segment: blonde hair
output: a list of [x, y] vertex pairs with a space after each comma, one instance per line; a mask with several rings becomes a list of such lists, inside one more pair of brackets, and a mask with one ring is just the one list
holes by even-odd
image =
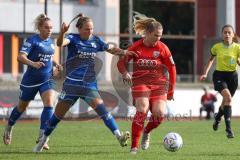
[[40, 26], [42, 26], [43, 25], [45, 21], [47, 21], [52, 20], [48, 17], [46, 16], [48, 15], [43, 14], [39, 14], [41, 15], [37, 16], [34, 22], [34, 29], [35, 31], [39, 31]]
[[153, 18], [150, 18], [138, 12], [134, 12], [135, 16], [134, 14], [133, 20], [134, 18], [133, 26], [136, 33], [136, 34], [141, 35], [142, 35], [142, 36], [146, 34], [146, 32], [149, 32], [150, 33], [157, 29], [161, 29], [162, 30], [163, 28], [161, 23], [157, 21]]
[[84, 24], [88, 22], [92, 22], [92, 19], [89, 17], [84, 16], [83, 14], [79, 14], [78, 17], [79, 17], [77, 22], [76, 25], [77, 28], [82, 28]]

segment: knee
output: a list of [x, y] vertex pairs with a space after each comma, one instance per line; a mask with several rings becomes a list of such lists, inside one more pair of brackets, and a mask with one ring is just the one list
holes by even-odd
[[226, 95], [228, 96], [223, 97], [224, 101], [224, 105], [228, 105], [232, 102], [232, 98], [231, 95]]
[[93, 99], [90, 104], [90, 105], [94, 110], [97, 106], [98, 105], [103, 103], [103, 100], [99, 98], [95, 98], [97, 99]]
[[144, 103], [138, 103], [136, 106], [136, 110], [140, 112], [147, 113], [148, 109], [148, 104]]

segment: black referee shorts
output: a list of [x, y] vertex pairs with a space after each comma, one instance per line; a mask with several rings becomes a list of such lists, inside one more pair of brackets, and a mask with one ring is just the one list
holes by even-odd
[[223, 71], [219, 71], [215, 70], [213, 74], [213, 78], [214, 88], [215, 90], [221, 93], [222, 90], [225, 89], [229, 89], [229, 90], [231, 94], [232, 97], [234, 95], [236, 90], [238, 86], [238, 75], [236, 71], [230, 72]]

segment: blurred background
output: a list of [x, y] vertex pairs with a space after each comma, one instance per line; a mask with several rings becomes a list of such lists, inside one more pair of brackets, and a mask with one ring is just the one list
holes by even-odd
[[[211, 46], [216, 42], [221, 40], [221, 29], [223, 25], [230, 24], [234, 27], [237, 34], [240, 35], [240, 0], [0, 0], [0, 17], [1, 21], [0, 26], [0, 118], [4, 119], [7, 118], [12, 108], [18, 103], [19, 86], [22, 76], [27, 67], [17, 62], [17, 57], [19, 49], [26, 38], [34, 33], [33, 20], [41, 13], [45, 13], [52, 19], [54, 28], [53, 38], [55, 38], [59, 32], [60, 25], [64, 22], [69, 22], [76, 14], [81, 13], [92, 18], [94, 23], [94, 30], [95, 34], [100, 36], [107, 42], [112, 42], [124, 49], [132, 42], [140, 38], [134, 34], [132, 27], [132, 18], [135, 10], [149, 17], [153, 17], [162, 23], [164, 29], [162, 41], [170, 48], [177, 68], [177, 87], [175, 93], [175, 101], [168, 102], [168, 110], [170, 115], [182, 117], [197, 117], [199, 113], [201, 95], [203, 94], [202, 86], [210, 86], [210, 92], [216, 93], [212, 88], [211, 78], [212, 79], [213, 66], [206, 83], [199, 83], [198, 79], [209, 56]], [[124, 86], [119, 73], [116, 68], [116, 64], [117, 58], [109, 54], [99, 54], [98, 58], [102, 61], [96, 68], [99, 72], [98, 77], [99, 87], [105, 97], [116, 97], [107, 101], [116, 100], [116, 106], [110, 108], [115, 116], [122, 117], [128, 117], [134, 115], [135, 109], [132, 104], [130, 90], [129, 86]], [[95, 116], [95, 113], [82, 101], [78, 101], [69, 112], [67, 117], [88, 117]], [[23, 118], [38, 118], [43, 107], [39, 94], [30, 105]], [[61, 49], [56, 47], [56, 53], [54, 59], [60, 63], [64, 63], [67, 53], [66, 47]], [[237, 99], [240, 95], [238, 90], [233, 101], [233, 116], [239, 116], [240, 110]], [[68, 32], [78, 33], [73, 24]], [[221, 100], [221, 96], [217, 95], [218, 99], [215, 106], [219, 107]]]

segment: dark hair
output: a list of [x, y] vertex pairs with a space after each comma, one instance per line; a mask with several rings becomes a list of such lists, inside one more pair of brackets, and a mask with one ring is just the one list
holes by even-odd
[[223, 33], [224, 29], [228, 27], [232, 29], [233, 33], [234, 33], [233, 42], [238, 43], [240, 43], [240, 39], [234, 31], [234, 29], [232, 25], [228, 24], [227, 24], [222, 27], [222, 31]]
[[78, 28], [82, 28], [83, 25], [87, 22], [92, 22], [92, 19], [90, 17], [86, 17], [82, 15], [84, 14], [79, 14], [79, 18], [76, 24], [77, 29]]

